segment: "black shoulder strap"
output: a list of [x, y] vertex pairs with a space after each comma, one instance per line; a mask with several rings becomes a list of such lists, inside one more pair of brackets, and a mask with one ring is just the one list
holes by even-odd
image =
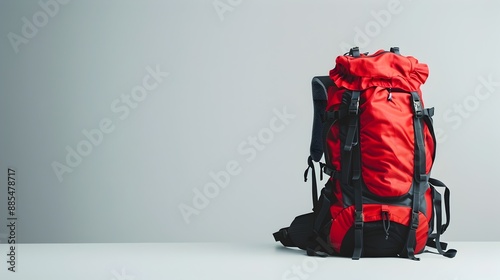
[[311, 142], [310, 151], [311, 156], [314, 161], [319, 162], [323, 154], [323, 140], [322, 138], [323, 122], [327, 101], [328, 88], [333, 85], [333, 81], [331, 80], [329, 76], [317, 76], [312, 79], [312, 93], [314, 110], [313, 125]]
[[[329, 220], [330, 201], [328, 197], [330, 197], [332, 190], [328, 187], [324, 187], [318, 200], [317, 182], [315, 172], [314, 161], [319, 162], [323, 154], [323, 123], [324, 123], [328, 89], [333, 83], [329, 76], [317, 76], [312, 79], [312, 92], [314, 111], [312, 135], [310, 150], [310, 155], [308, 158], [308, 166], [304, 173], [304, 181], [307, 181], [309, 169], [312, 169], [312, 185], [313, 211], [314, 212], [296, 217], [289, 227], [283, 228], [273, 234], [275, 241], [281, 242], [284, 246], [291, 247], [298, 247], [307, 251], [307, 254], [311, 256], [324, 256], [335, 253], [323, 238], [321, 230]], [[326, 165], [320, 163], [320, 170]], [[331, 171], [332, 177], [335, 172]]]

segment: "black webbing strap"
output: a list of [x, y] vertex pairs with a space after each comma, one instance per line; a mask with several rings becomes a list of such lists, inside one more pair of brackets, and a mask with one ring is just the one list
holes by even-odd
[[348, 129], [346, 139], [343, 147], [344, 151], [350, 151], [353, 146], [358, 143], [354, 141], [357, 133], [358, 123], [358, 119], [360, 95], [360, 91], [353, 91], [351, 94], [351, 100], [348, 109], [348, 116], [350, 116]]
[[434, 162], [436, 151], [437, 146], [436, 148], [437, 143], [435, 134], [433, 126], [433, 122], [432, 117], [434, 114], [434, 108], [432, 107], [430, 108], [425, 108], [424, 111], [424, 121], [432, 137], [434, 145], [434, 148], [432, 154], [432, 158]]
[[445, 232], [449, 225], [451, 216], [450, 215], [450, 191], [448, 187], [441, 181], [434, 178], [429, 178], [429, 183], [433, 186], [437, 187], [441, 187], [445, 189], [444, 193], [445, 201], [445, 209], [446, 219], [446, 223], [442, 225], [442, 229], [441, 234]]
[[[359, 104], [360, 92], [358, 91], [351, 92], [351, 97], [350, 102], [347, 113], [348, 121], [348, 126], [346, 136], [342, 150], [341, 161], [341, 171], [342, 169], [341, 181], [345, 186], [350, 185], [351, 178], [352, 154], [352, 147], [357, 144], [357, 136], [359, 117]], [[346, 91], [344, 94], [350, 93]]]
[[313, 156], [309, 156], [307, 162], [308, 162], [308, 166], [304, 172], [304, 182], [307, 182], [308, 173], [310, 168], [312, 171], [312, 179], [311, 183], [312, 187], [312, 195], [313, 207], [313, 211], [317, 210], [318, 199], [317, 182], [316, 178], [316, 174], [314, 164], [312, 157]]
[[440, 254], [446, 257], [451, 258], [455, 257], [457, 251], [454, 249], [450, 249], [446, 251], [447, 244], [440, 241], [440, 236], [445, 232], [447, 227], [449, 224], [449, 189], [441, 182], [435, 179], [430, 178], [429, 181], [430, 184], [436, 183], [435, 187], [436, 186], [445, 188], [445, 205], [447, 214], [446, 220], [446, 224], [442, 224], [442, 201], [441, 194], [432, 186], [433, 196], [433, 206], [435, 211], [436, 225], [436, 233], [431, 236], [427, 242], [427, 245], [436, 248]]
[[333, 85], [333, 81], [331, 80], [329, 76], [317, 76], [313, 78], [311, 83], [312, 87], [312, 92], [314, 111], [312, 134], [311, 141], [310, 150], [310, 154], [313, 160], [317, 162], [320, 161], [323, 154], [323, 139], [322, 135], [323, 125], [327, 101], [328, 88]]
[[361, 257], [363, 248], [363, 227], [364, 223], [363, 219], [362, 202], [361, 168], [361, 162], [360, 155], [358, 126], [359, 120], [359, 111], [360, 91], [352, 91], [350, 100], [347, 112], [348, 122], [346, 137], [342, 151], [341, 160], [341, 181], [343, 185], [354, 187], [354, 202], [355, 206], [354, 229], [354, 249], [352, 259], [357, 260]]
[[[433, 207], [435, 211], [436, 223], [436, 233], [432, 233], [429, 237], [426, 245], [437, 249], [440, 254], [446, 257], [453, 258], [456, 254], [458, 250], [452, 249], [445, 251], [447, 248], [447, 243], [441, 242], [440, 237], [446, 230], [450, 222], [450, 192], [448, 187], [442, 182], [433, 178], [429, 178], [429, 182], [433, 193]], [[434, 130], [432, 117], [434, 114], [434, 108], [424, 108], [424, 121], [433, 139], [434, 147], [432, 155], [433, 162], [435, 158], [436, 146], [437, 143]], [[443, 187], [444, 189], [446, 223], [442, 225], [442, 201], [441, 194], [434, 187]]]
[[406, 244], [403, 255], [414, 260], [420, 260], [415, 257], [414, 247], [416, 243], [416, 231], [419, 225], [419, 214], [420, 194], [424, 191], [428, 181], [426, 173], [426, 161], [424, 135], [423, 131], [424, 125], [423, 127], [424, 108], [417, 92], [411, 92], [411, 99], [410, 99], [413, 109], [414, 116], [413, 120], [415, 148], [414, 153], [414, 168], [413, 191], [410, 227]]
[[361, 170], [360, 145], [356, 145], [352, 150], [352, 182], [354, 189], [355, 212], [354, 223], [354, 247], [352, 259], [357, 261], [361, 257], [363, 249], [363, 227], [364, 223], [363, 212], [362, 193]]
[[[322, 163], [320, 161], [320, 167], [323, 172], [324, 173], [331, 177], [335, 179], [340, 179], [340, 171], [335, 169], [335, 168], [328, 164]], [[319, 179], [322, 180], [322, 178]]]
[[[316, 173], [314, 164], [313, 160], [311, 156], [309, 156], [307, 160], [308, 166], [304, 172], [304, 182], [307, 182], [309, 172], [310, 168], [312, 172], [312, 179], [311, 183], [313, 207], [313, 211], [315, 211], [317, 207], [318, 203], [318, 189], [317, 184]], [[319, 162], [320, 168], [320, 180], [323, 180], [322, 174], [324, 173], [335, 179], [339, 179], [340, 177], [340, 172], [332, 167], [328, 164], [323, 163]]]

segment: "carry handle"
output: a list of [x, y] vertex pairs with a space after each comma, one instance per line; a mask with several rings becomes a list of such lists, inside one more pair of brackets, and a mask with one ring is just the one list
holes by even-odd
[[391, 47], [390, 50], [390, 52], [394, 53], [399, 55], [400, 53], [399, 47]]
[[[359, 47], [354, 47], [352, 48], [351, 48], [348, 54], [353, 57], [360, 57], [360, 52]], [[390, 48], [390, 52], [396, 54], [400, 55], [400, 51], [399, 47], [395, 46]], [[365, 53], [366, 56], [369, 53]], [[346, 55], [347, 53], [346, 54], [343, 55]]]
[[360, 55], [359, 47], [354, 47], [350, 49], [349, 54], [350, 56], [355, 57], [359, 57]]

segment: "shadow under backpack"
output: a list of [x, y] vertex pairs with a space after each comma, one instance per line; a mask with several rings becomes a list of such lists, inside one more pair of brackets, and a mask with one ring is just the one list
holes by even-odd
[[[423, 252], [426, 245], [435, 248], [439, 254], [452, 258], [457, 252], [453, 249], [446, 250], [447, 244], [440, 241], [440, 237], [446, 230], [450, 222], [449, 189], [440, 181], [429, 177], [435, 156], [436, 142], [432, 122], [434, 108], [425, 108], [420, 87], [428, 78], [428, 67], [413, 57], [400, 55], [398, 46], [386, 51], [380, 50], [373, 54], [363, 53], [356, 47], [336, 59], [336, 67], [326, 76], [313, 77], [312, 84], [314, 115], [310, 153], [304, 176], [305, 182], [311, 168], [312, 182], [313, 212], [296, 217], [289, 227], [281, 229], [273, 234], [276, 241], [280, 241], [284, 246], [302, 248], [311, 256], [346, 256], [356, 260], [362, 257], [403, 257], [418, 260], [415, 255]], [[323, 172], [330, 177], [318, 196], [314, 161], [319, 163], [319, 173], [322, 180]], [[444, 212], [447, 220], [443, 223], [442, 195], [438, 188], [444, 191]], [[325, 163], [320, 162], [324, 154]]]

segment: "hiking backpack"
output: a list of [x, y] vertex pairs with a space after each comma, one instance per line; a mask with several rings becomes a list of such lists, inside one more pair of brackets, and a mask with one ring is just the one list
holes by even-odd
[[[296, 217], [289, 227], [281, 229], [272, 235], [286, 247], [298, 247], [307, 251], [307, 255], [318, 256], [335, 255], [353, 258], [395, 256], [419, 260], [415, 255], [424, 251], [426, 245], [437, 249], [438, 253], [451, 258], [455, 256], [456, 250], [452, 249], [446, 250], [447, 244], [440, 241], [440, 237], [446, 230], [450, 222], [449, 189], [440, 181], [429, 177], [436, 153], [436, 142], [432, 122], [434, 108], [425, 108], [420, 87], [428, 78], [428, 67], [413, 57], [400, 55], [398, 46], [386, 51], [380, 50], [371, 55], [360, 53], [359, 48], [354, 47], [349, 52], [336, 58], [336, 67], [330, 71], [329, 76], [314, 77], [312, 81], [312, 91], [314, 110], [312, 136], [308, 166], [304, 173], [305, 182], [311, 169], [312, 179], [313, 212]], [[330, 177], [318, 196], [314, 161], [319, 163], [321, 181], [324, 172]], [[442, 195], [438, 188], [443, 189], [445, 222], [443, 222]], [[320, 162], [323, 156], [325, 163]]]

